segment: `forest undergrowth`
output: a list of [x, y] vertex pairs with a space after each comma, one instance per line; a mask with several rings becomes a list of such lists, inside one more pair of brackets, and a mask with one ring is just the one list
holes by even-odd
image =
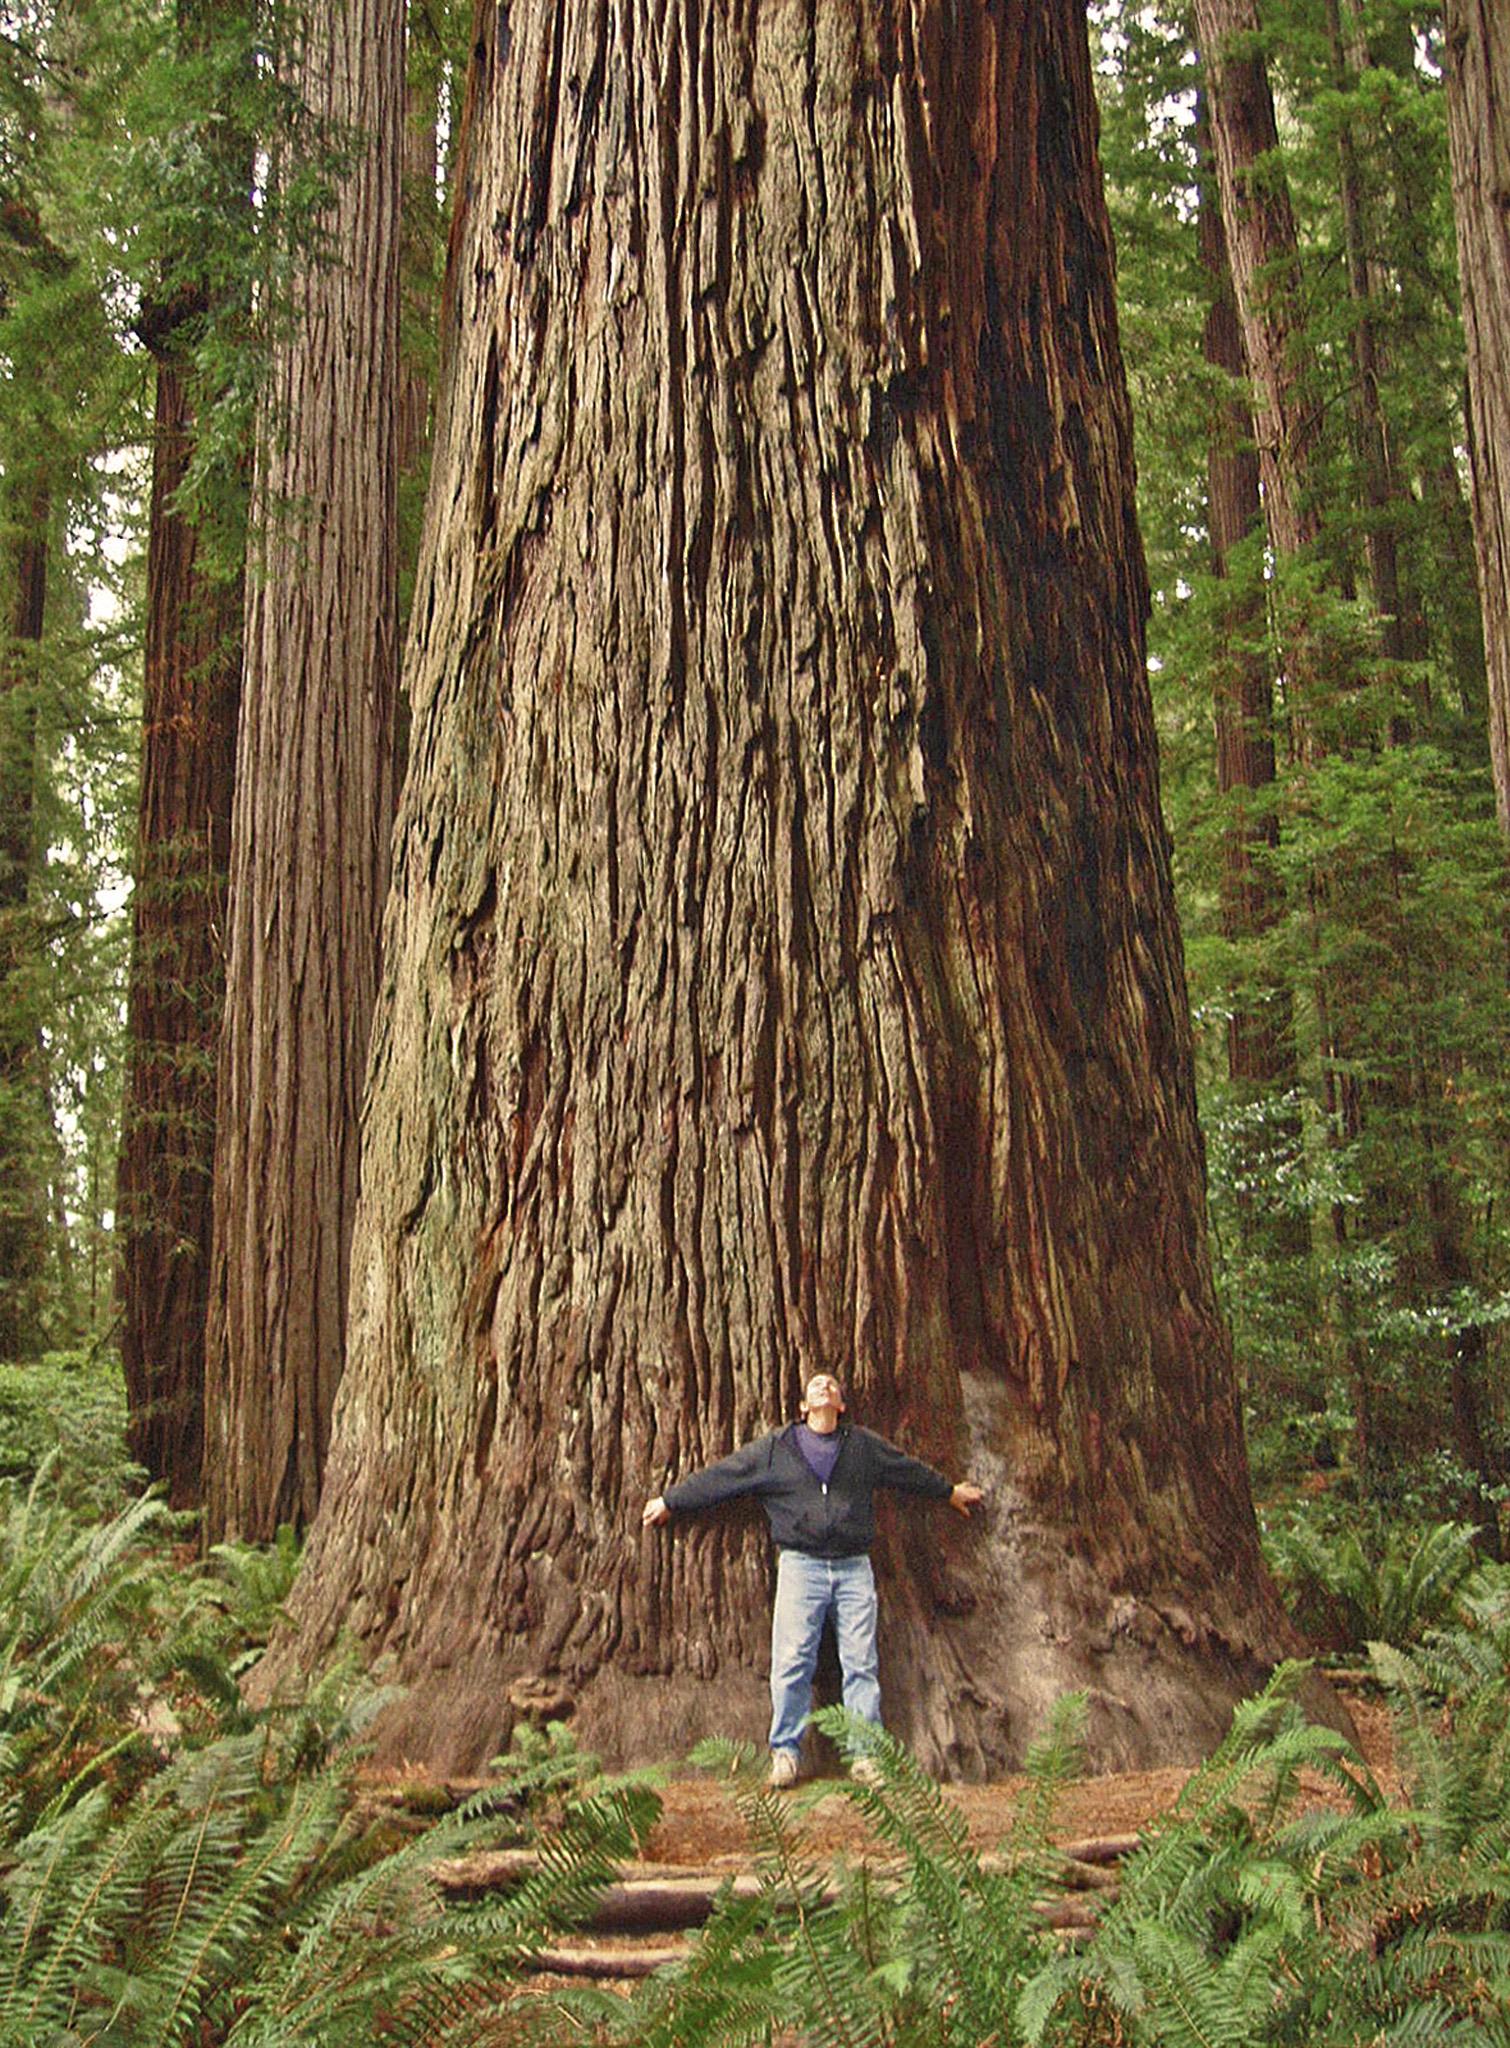
[[[7, 1382], [0, 1508], [0, 2048], [378, 2042], [986, 2044], [1499, 2043], [1510, 2034], [1510, 1580], [1453, 1527], [1431, 1530], [1378, 1581], [1399, 1638], [1351, 1645], [1392, 1707], [1405, 1795], [1392, 1797], [1342, 1737], [1303, 1721], [1290, 1668], [1238, 1712], [1227, 1740], [1121, 1864], [1118, 1889], [1085, 1945], [1066, 1945], [1035, 1908], [1062, 1872], [1055, 1805], [1080, 1769], [1080, 1702], [1069, 1697], [1041, 1736], [1001, 1844], [974, 1841], [958, 1809], [901, 1746], [830, 1708], [818, 1718], [842, 1752], [878, 1755], [880, 1784], [842, 1783], [877, 1848], [835, 1869], [823, 1812], [832, 1784], [772, 1796], [754, 1750], [710, 1743], [695, 1758], [728, 1785], [761, 1883], [755, 1895], [726, 1893], [683, 1960], [634, 1991], [544, 1989], [526, 1974], [531, 1954], [586, 1915], [617, 1869], [644, 1847], [660, 1805], [647, 1778], [606, 1778], [563, 1732], [520, 1740], [462, 1810], [404, 1826], [362, 1792], [362, 1726], [379, 1701], [346, 1663], [273, 1712], [252, 1712], [239, 1691], [291, 1582], [298, 1546], [221, 1546], [201, 1560], [191, 1526], [133, 1488], [109, 1421], [57, 1445]], [[536, 1850], [529, 1881], [480, 1903], [445, 1899], [434, 1873], [447, 1858], [508, 1843]]]

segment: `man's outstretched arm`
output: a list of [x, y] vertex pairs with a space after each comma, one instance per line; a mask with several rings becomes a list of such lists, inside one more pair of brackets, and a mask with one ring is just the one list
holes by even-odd
[[875, 1458], [877, 1483], [890, 1489], [947, 1501], [952, 1508], [967, 1518], [984, 1499], [983, 1489], [968, 1481], [951, 1483], [943, 1473], [903, 1452], [883, 1438], [871, 1436], [872, 1454]]
[[693, 1513], [760, 1490], [770, 1468], [769, 1437], [738, 1449], [647, 1501], [642, 1512], [642, 1527], [659, 1526], [676, 1514]]

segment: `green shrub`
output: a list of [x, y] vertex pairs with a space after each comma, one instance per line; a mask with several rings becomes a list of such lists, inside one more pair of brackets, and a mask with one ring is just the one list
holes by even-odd
[[[230, 2048], [340, 2048], [344, 2042], [480, 2043], [498, 2040], [500, 2002], [522, 1959], [557, 1927], [577, 1919], [654, 1822], [657, 1801], [642, 1783], [604, 1784], [574, 1750], [549, 1742], [507, 1760], [497, 1783], [455, 1815], [395, 1849], [389, 1830], [365, 1817], [354, 1787], [360, 1752], [347, 1738], [360, 1716], [347, 1673], [336, 1671], [292, 1706], [256, 1716], [242, 1703], [233, 1675], [246, 1634], [216, 1585], [172, 1561], [173, 1516], [149, 1495], [106, 1522], [89, 1522], [56, 1491], [45, 1466], [28, 1489], [0, 1484], [0, 1490], [0, 2048]], [[474, 1906], [443, 1905], [431, 1868], [438, 1859], [493, 1845], [538, 1805], [552, 1816], [538, 1875], [505, 1899]], [[240, 1587], [276, 1585], [287, 1559], [275, 1549], [260, 1573], [245, 1552], [232, 1559]]]
[[758, 1896], [723, 1898], [688, 1958], [629, 2001], [576, 1999], [579, 2024], [599, 2039], [675, 2048], [799, 2041], [807, 2048], [1265, 2048], [1362, 2048], [1362, 2044], [1510, 2042], [1510, 1776], [1505, 1769], [1510, 1625], [1497, 1620], [1438, 1639], [1396, 1667], [1402, 1708], [1422, 1729], [1416, 1805], [1398, 1812], [1338, 1734], [1306, 1724], [1294, 1701], [1299, 1667], [1288, 1668], [1236, 1714], [1230, 1736], [1121, 1867], [1119, 1888], [1084, 1949], [1064, 1950], [1034, 1908], [1056, 1873], [1051, 1828], [1055, 1790], [1074, 1760], [1074, 1703], [1069, 1703], [1032, 1761], [1027, 1789], [999, 1860], [987, 1861], [967, 1841], [960, 1819], [897, 1744], [832, 1711], [817, 1719], [844, 1747], [877, 1755], [883, 1782], [841, 1792], [864, 1807], [893, 1862], [878, 1872], [862, 1865], [833, 1890], [807, 1832], [813, 1806], [831, 1787], [783, 1798], [762, 1788], [756, 1758], [727, 1744], [705, 1746], [704, 1759], [736, 1774], [736, 1791], [762, 1871]]
[[31, 1364], [0, 1364], [0, 1478], [29, 1484], [46, 1465], [53, 1467], [56, 1488], [83, 1512], [107, 1513], [120, 1505], [142, 1476], [125, 1455], [126, 1398], [118, 1360], [109, 1355], [95, 1359], [80, 1353], [52, 1353]]
[[513, 1796], [507, 1784], [394, 1851], [354, 1819], [350, 1757], [286, 1780], [271, 1774], [265, 1731], [254, 1729], [188, 1752], [154, 1775], [119, 1812], [99, 1787], [54, 1810], [12, 1841], [0, 1887], [0, 2048], [72, 2048], [91, 2041], [117, 2048], [341, 2048], [344, 2043], [470, 2044], [496, 2038], [498, 2005], [521, 1960], [555, 1928], [581, 1918], [648, 1826], [650, 1794], [630, 1786], [608, 1787], [568, 1808], [537, 1875], [513, 1894], [481, 1906], [444, 1907], [433, 1873], [435, 1861], [489, 1845], [499, 1833], [494, 1804]]
[[266, 1644], [290, 1594], [302, 1554], [302, 1541], [291, 1523], [279, 1526], [272, 1545], [224, 1542], [211, 1546], [203, 1597], [217, 1605], [247, 1644], [247, 1660], [252, 1662]]
[[1427, 1629], [1451, 1619], [1457, 1597], [1479, 1564], [1476, 1529], [1460, 1522], [1441, 1522], [1425, 1527], [1331, 1526], [1300, 1510], [1268, 1520], [1264, 1532], [1265, 1555], [1282, 1593], [1302, 1627], [1321, 1648], [1361, 1652], [1374, 1639], [1402, 1645], [1418, 1641]]

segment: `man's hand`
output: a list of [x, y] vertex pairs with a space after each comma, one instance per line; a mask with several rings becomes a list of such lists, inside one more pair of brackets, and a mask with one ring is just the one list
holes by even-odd
[[962, 1482], [954, 1485], [949, 1498], [949, 1505], [956, 1511], [968, 1519], [974, 1507], [980, 1504], [984, 1497], [982, 1489], [968, 1482]]
[[671, 1512], [663, 1497], [657, 1496], [647, 1501], [642, 1513], [642, 1526], [649, 1527], [663, 1524], [671, 1519]]

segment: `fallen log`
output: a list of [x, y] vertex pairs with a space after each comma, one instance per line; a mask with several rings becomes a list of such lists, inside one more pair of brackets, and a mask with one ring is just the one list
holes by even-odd
[[1090, 1865], [1105, 1865], [1117, 1862], [1132, 1854], [1140, 1845], [1141, 1837], [1136, 1833], [1105, 1836], [1058, 1844], [1059, 1853], [1072, 1862]]
[[1057, 1931], [1094, 1931], [1100, 1916], [1100, 1901], [1073, 1897], [1061, 1900], [1042, 1900], [1033, 1902], [1032, 1911], [1042, 1924]]
[[[682, 1931], [704, 1925], [722, 1892], [743, 1899], [758, 1896], [764, 1887], [760, 1878], [748, 1872], [712, 1872], [693, 1876], [675, 1870], [647, 1876], [624, 1876], [607, 1886], [598, 1896], [586, 1926], [599, 1933], [628, 1935]], [[443, 1892], [454, 1897], [475, 1898], [522, 1882], [539, 1871], [539, 1861], [530, 1851], [510, 1850], [475, 1856], [435, 1866], [433, 1873]], [[1117, 1881], [1111, 1873], [1088, 1866], [1062, 1876], [1069, 1896], [1037, 1902], [1034, 1910], [1051, 1925], [1093, 1924], [1091, 1916], [1117, 1896]], [[897, 1868], [876, 1868], [873, 1876], [883, 1885], [896, 1881]], [[826, 1904], [839, 1897], [839, 1886], [830, 1883], [820, 1894]]]
[[615, 1950], [557, 1947], [534, 1951], [524, 1960], [523, 1967], [527, 1972], [609, 1980], [637, 1979], [649, 1976], [662, 1967], [685, 1959], [686, 1951], [680, 1947], [662, 1947]]

